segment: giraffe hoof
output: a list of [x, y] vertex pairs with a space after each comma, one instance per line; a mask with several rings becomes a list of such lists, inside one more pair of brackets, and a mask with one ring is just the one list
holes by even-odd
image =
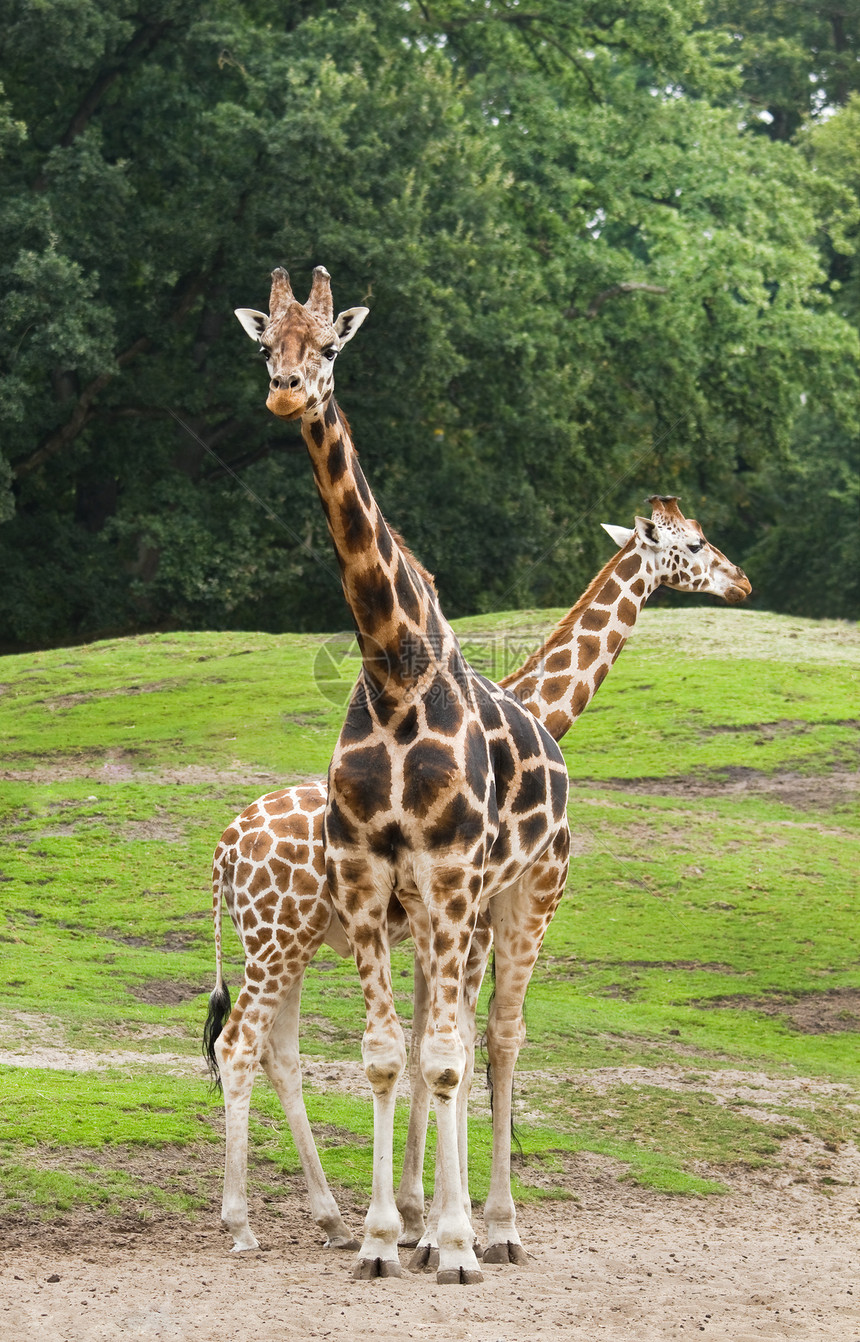
[[402, 1269], [399, 1261], [379, 1258], [372, 1259], [359, 1259], [352, 1273], [353, 1280], [368, 1280], [387, 1277], [398, 1277], [402, 1275]]
[[490, 1264], [512, 1264], [522, 1266], [527, 1265], [529, 1261], [529, 1256], [520, 1244], [508, 1241], [489, 1245], [482, 1255], [483, 1261]]
[[425, 1244], [417, 1247], [408, 1265], [410, 1271], [415, 1272], [435, 1270], [439, 1265], [439, 1251], [436, 1246]]
[[398, 1240], [398, 1247], [409, 1248], [414, 1248], [418, 1246], [421, 1236], [419, 1235], [400, 1236]]
[[458, 1268], [454, 1269], [441, 1270], [437, 1272], [437, 1284], [443, 1285], [452, 1284], [475, 1284], [483, 1282], [484, 1278], [482, 1272], [477, 1269]]

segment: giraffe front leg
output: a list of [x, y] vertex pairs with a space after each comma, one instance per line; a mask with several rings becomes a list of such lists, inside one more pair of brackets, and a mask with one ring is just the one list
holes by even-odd
[[[468, 1103], [474, 1071], [477, 1001], [486, 968], [492, 940], [492, 932], [485, 918], [480, 916], [473, 934], [467, 962], [459, 1012], [459, 1028], [465, 1051], [464, 1074], [458, 1089], [457, 1101], [458, 1154], [460, 1170], [461, 1194], [465, 1213], [471, 1224], [472, 1209], [468, 1180]], [[414, 1271], [439, 1269], [438, 1224], [442, 1199], [441, 1188], [436, 1188], [427, 1217], [427, 1225], [408, 1266]], [[476, 1253], [482, 1252], [473, 1231], [473, 1246]]]
[[461, 1034], [463, 1005], [469, 955], [478, 912], [476, 900], [464, 875], [462, 886], [452, 879], [457, 869], [450, 865], [428, 874], [429, 891], [425, 899], [430, 919], [430, 1003], [428, 1024], [422, 1045], [421, 1064], [427, 1086], [434, 1095], [437, 1125], [437, 1148], [434, 1211], [438, 1205], [437, 1243], [439, 1255], [438, 1284], [470, 1284], [484, 1280], [475, 1253], [470, 1211], [466, 1209], [460, 1157], [460, 1109], [461, 1087], [468, 1084], [467, 1049]]
[[372, 1195], [364, 1226], [364, 1236], [353, 1275], [355, 1279], [367, 1279], [402, 1275], [397, 1246], [402, 1224], [394, 1196], [393, 1173], [393, 1134], [397, 1083], [406, 1063], [405, 1043], [402, 1030], [395, 1018], [387, 1023], [387, 1028], [366, 1031], [361, 1045], [366, 1074], [373, 1090], [374, 1126]]
[[401, 1275], [397, 1244], [402, 1225], [394, 1195], [393, 1168], [393, 1135], [397, 1084], [406, 1064], [405, 1036], [396, 1015], [391, 977], [387, 917], [390, 889], [378, 886], [370, 865], [357, 858], [336, 859], [330, 857], [326, 869], [334, 902], [355, 957], [365, 1002], [366, 1025], [362, 1041], [362, 1058], [373, 1095], [374, 1122], [372, 1195], [364, 1226], [364, 1235], [352, 1277], [359, 1280]]
[[410, 1113], [403, 1167], [396, 1198], [397, 1206], [403, 1222], [403, 1229], [398, 1241], [401, 1246], [412, 1247], [418, 1245], [425, 1233], [423, 1172], [431, 1097], [422, 1073], [420, 1059], [422, 1038], [426, 1027], [429, 997], [426, 979], [417, 952], [414, 961], [413, 1021], [409, 1057], [410, 1085]]

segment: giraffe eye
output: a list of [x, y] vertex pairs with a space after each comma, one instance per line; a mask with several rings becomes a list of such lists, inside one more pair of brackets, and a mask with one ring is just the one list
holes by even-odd
[[697, 543], [688, 545], [688, 549], [690, 553], [694, 554], [699, 552], [703, 547], [703, 543]]
[[271, 352], [269, 348], [262, 346], [258, 352], [260, 356], [264, 358], [268, 361], [271, 356]]
[[335, 346], [329, 346], [322, 350], [322, 356], [329, 361], [333, 361], [337, 353]]

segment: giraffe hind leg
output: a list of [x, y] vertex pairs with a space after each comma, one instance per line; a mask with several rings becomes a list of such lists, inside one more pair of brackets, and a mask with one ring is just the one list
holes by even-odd
[[565, 829], [554, 844], [520, 880], [494, 898], [492, 908], [496, 972], [495, 991], [488, 1018], [487, 1047], [493, 1082], [493, 1147], [491, 1181], [484, 1212], [488, 1243], [483, 1255], [483, 1262], [523, 1265], [529, 1261], [518, 1232], [510, 1182], [512, 1096], [514, 1070], [525, 1035], [523, 1008], [526, 992], [547, 926], [563, 893], [567, 869], [568, 834]]
[[248, 1132], [250, 1102], [254, 1079], [277, 1008], [258, 1005], [259, 988], [247, 978], [225, 1027], [214, 1042], [213, 1050], [220, 1075], [225, 1109], [226, 1129], [226, 1147], [221, 1219], [233, 1238], [233, 1252], [257, 1249], [259, 1244], [249, 1225], [247, 1191]]
[[324, 1174], [303, 1100], [299, 1045], [299, 1020], [302, 981], [300, 977], [291, 987], [270, 1032], [262, 1060], [262, 1065], [277, 1093], [287, 1118], [307, 1183], [312, 1217], [326, 1235], [325, 1248], [356, 1250], [359, 1246], [345, 1223]]

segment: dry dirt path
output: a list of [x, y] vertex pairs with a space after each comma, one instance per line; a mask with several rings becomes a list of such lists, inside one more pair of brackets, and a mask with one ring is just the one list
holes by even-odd
[[[566, 1174], [580, 1202], [555, 1202], [522, 1209], [519, 1219], [534, 1262], [526, 1269], [488, 1267], [483, 1285], [466, 1288], [438, 1287], [432, 1277], [411, 1275], [374, 1283], [352, 1283], [347, 1275], [351, 1256], [322, 1251], [299, 1193], [253, 1213], [263, 1251], [236, 1256], [215, 1223], [215, 1209], [192, 1222], [172, 1218], [144, 1223], [83, 1215], [34, 1229], [7, 1224], [0, 1229], [0, 1333], [11, 1342], [112, 1342], [116, 1339], [170, 1339], [174, 1342], [270, 1342], [274, 1339], [474, 1339], [478, 1342], [558, 1342], [640, 1342], [697, 1337], [729, 1342], [860, 1341], [860, 1221], [857, 1185], [860, 1163], [856, 1149], [847, 1146], [839, 1157], [841, 1186], [828, 1195], [805, 1185], [786, 1185], [784, 1174], [734, 1178], [727, 1197], [673, 1198], [619, 1181], [614, 1163], [587, 1153], [572, 1159]], [[356, 1226], [361, 1209], [344, 1204], [347, 1217]]]

